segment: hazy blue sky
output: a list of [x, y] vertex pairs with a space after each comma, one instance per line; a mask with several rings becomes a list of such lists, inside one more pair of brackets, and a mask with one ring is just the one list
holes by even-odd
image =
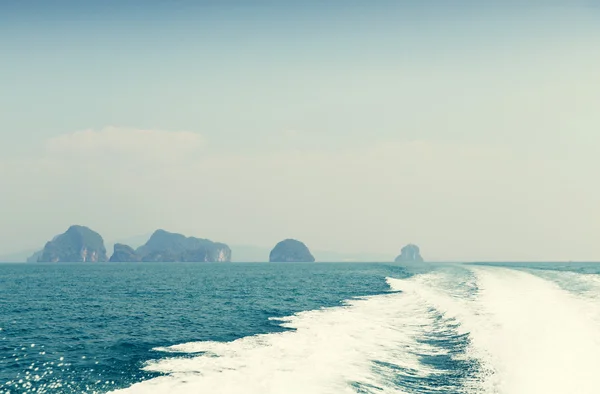
[[273, 245], [285, 236], [301, 239], [314, 249], [394, 253], [406, 242], [418, 243], [427, 257], [438, 259], [534, 260], [600, 260], [600, 8], [597, 1], [530, 2], [504, 1], [304, 1], [291, 5], [276, 1], [24, 1], [0, 1], [0, 253], [38, 247], [73, 223], [88, 225], [110, 240], [149, 232], [159, 227], [234, 244]]

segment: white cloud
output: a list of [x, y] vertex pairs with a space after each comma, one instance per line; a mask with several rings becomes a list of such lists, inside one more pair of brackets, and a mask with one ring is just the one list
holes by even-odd
[[127, 156], [134, 155], [137, 160], [143, 159], [150, 160], [171, 160], [186, 157], [191, 154], [195, 154], [204, 146], [204, 141], [200, 134], [186, 131], [170, 131], [152, 130], [112, 127], [107, 127], [99, 131], [91, 130], [80, 131], [69, 134], [64, 134], [48, 140], [46, 147], [48, 154], [52, 155], [114, 158], [118, 156]]

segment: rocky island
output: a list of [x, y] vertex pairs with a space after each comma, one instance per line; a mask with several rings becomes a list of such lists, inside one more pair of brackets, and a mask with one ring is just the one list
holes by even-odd
[[110, 259], [111, 262], [134, 262], [138, 261], [147, 262], [227, 262], [231, 261], [231, 249], [226, 244], [214, 242], [207, 239], [203, 239], [192, 237], [187, 237], [181, 234], [173, 233], [161, 229], [154, 232], [150, 238], [146, 243], [135, 250], [127, 245], [121, 244], [115, 244], [114, 248], [114, 252]]
[[305, 244], [297, 240], [291, 239], [287, 239], [278, 243], [270, 253], [269, 260], [271, 262], [313, 262], [316, 260]]
[[45, 245], [44, 249], [40, 252], [36, 253], [37, 257], [36, 262], [105, 262], [108, 260], [103, 239], [99, 234], [86, 227], [77, 225], [72, 225], [66, 232], [55, 237]]
[[140, 260], [139, 256], [136, 253], [134, 249], [127, 245], [116, 243], [114, 246], [114, 250], [113, 254], [110, 258], [109, 262], [139, 262]]
[[408, 244], [401, 249], [401, 254], [395, 258], [395, 262], [422, 262], [424, 261], [420, 253], [420, 250], [418, 246], [413, 244]]

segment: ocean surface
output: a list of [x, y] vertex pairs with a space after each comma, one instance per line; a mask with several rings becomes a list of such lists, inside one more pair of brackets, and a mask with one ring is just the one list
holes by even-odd
[[325, 263], [303, 264], [104, 263], [100, 264], [0, 264], [0, 393], [209, 393], [289, 394], [392, 393], [600, 394], [600, 263], [571, 264], [345, 264]]

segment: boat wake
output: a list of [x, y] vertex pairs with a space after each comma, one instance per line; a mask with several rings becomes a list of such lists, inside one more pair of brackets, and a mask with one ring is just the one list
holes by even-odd
[[[149, 362], [143, 369], [165, 375], [140, 383], [116, 392], [129, 394], [142, 393], [374, 393], [503, 393], [512, 394], [599, 393], [600, 386], [600, 308], [597, 302], [600, 286], [596, 287], [598, 276], [558, 272], [556, 277], [543, 277], [534, 273], [506, 268], [457, 266], [404, 279], [387, 278], [392, 293], [350, 300], [344, 306], [304, 312], [280, 319], [281, 325], [295, 330], [245, 337], [232, 342], [200, 342], [183, 344], [154, 350], [169, 353], [168, 357]], [[578, 292], [578, 285], [570, 288], [556, 279], [573, 282], [589, 282], [586, 291]]]

